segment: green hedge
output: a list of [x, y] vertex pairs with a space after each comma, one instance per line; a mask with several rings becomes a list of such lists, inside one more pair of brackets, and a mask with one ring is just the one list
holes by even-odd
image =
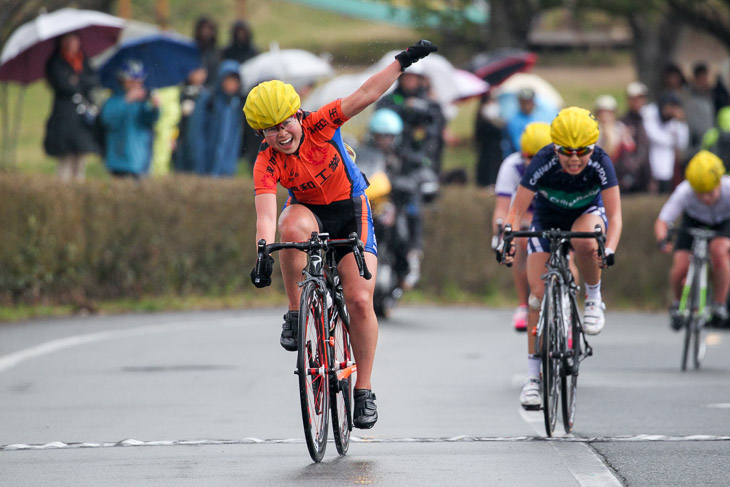
[[[249, 179], [219, 180], [180, 176], [137, 182], [128, 180], [88, 181], [82, 184], [61, 184], [51, 177], [0, 174], [0, 304], [74, 304], [80, 301], [167, 295], [214, 294], [254, 291], [247, 278], [255, 256], [255, 218], [252, 183]], [[493, 196], [470, 187], [446, 187], [438, 200], [425, 211], [426, 248], [421, 287], [426, 294], [448, 300], [514, 298], [510, 271], [496, 263], [490, 247], [489, 223], [494, 201]], [[624, 230], [616, 267], [605, 273], [604, 288], [608, 299], [643, 309], [663, 304], [669, 258], [657, 251], [652, 238], [652, 224], [664, 199], [649, 196], [623, 199]], [[280, 279], [276, 279], [275, 289], [282, 290]]]
[[[514, 301], [511, 271], [497, 263], [491, 248], [491, 217], [494, 205], [494, 196], [473, 188], [447, 188], [437, 203], [427, 211], [425, 230], [426, 255], [421, 286], [428, 293], [446, 294], [447, 298], [453, 299], [461, 293], [492, 297], [491, 302], [507, 297]], [[622, 237], [616, 256], [616, 265], [604, 273], [602, 289], [607, 301], [621, 305], [644, 309], [650, 309], [664, 306], [667, 289], [667, 276], [671, 258], [658, 251], [653, 235], [653, 224], [666, 197], [643, 195], [622, 197], [623, 228]]]

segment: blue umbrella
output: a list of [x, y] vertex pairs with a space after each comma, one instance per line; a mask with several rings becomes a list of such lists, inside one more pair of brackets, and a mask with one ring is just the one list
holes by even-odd
[[161, 33], [128, 40], [119, 45], [116, 52], [101, 65], [98, 71], [102, 85], [111, 89], [119, 89], [117, 74], [122, 64], [127, 60], [137, 60], [142, 62], [147, 72], [145, 86], [149, 89], [159, 88], [176, 85], [182, 82], [190, 72], [202, 66], [200, 53], [195, 43], [182, 36], [166, 33]]

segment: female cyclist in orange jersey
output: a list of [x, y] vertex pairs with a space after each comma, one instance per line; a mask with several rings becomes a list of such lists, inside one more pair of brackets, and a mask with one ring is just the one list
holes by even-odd
[[[364, 243], [366, 263], [374, 275], [377, 268], [377, 251], [369, 203], [364, 193], [367, 181], [357, 168], [341, 137], [339, 127], [381, 97], [408, 66], [438, 49], [429, 42], [423, 40], [395, 56], [395, 61], [371, 77], [351, 95], [334, 101], [314, 112], [302, 112], [299, 96], [291, 85], [276, 80], [259, 84], [248, 95], [244, 109], [247, 122], [265, 138], [254, 165], [255, 201], [257, 221], [256, 241], [274, 242], [277, 228], [276, 186], [278, 182], [289, 191], [289, 198], [277, 221], [281, 241], [305, 241], [314, 231], [327, 232], [334, 238], [345, 238], [354, 230]], [[352, 251], [338, 253], [338, 268], [351, 321], [350, 337], [358, 369], [355, 386], [353, 424], [359, 428], [371, 428], [377, 420], [377, 410], [371, 386], [371, 376], [379, 326], [372, 306], [375, 279], [366, 280], [360, 276]], [[299, 298], [298, 281], [306, 264], [306, 255], [295, 250], [281, 251], [281, 271], [288, 299], [288, 311], [284, 318], [280, 343], [287, 350], [296, 351]], [[265, 265], [255, 267], [251, 274], [252, 282], [258, 287], [268, 286], [271, 282], [273, 259], [269, 256]], [[257, 274], [255, 270], [262, 267], [264, 272]]]

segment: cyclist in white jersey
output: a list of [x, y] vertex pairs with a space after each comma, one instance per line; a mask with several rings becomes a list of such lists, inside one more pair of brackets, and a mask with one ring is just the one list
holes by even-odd
[[[533, 157], [541, 148], [552, 143], [550, 132], [550, 125], [544, 122], [534, 122], [527, 125], [520, 139], [521, 151], [513, 153], [506, 157], [500, 166], [495, 185], [496, 198], [492, 221], [492, 227], [493, 235], [497, 235], [499, 231], [498, 226], [506, 217], [512, 200], [528, 165]], [[527, 239], [518, 239], [516, 243], [516, 253], [512, 273], [519, 303], [513, 315], [512, 321], [515, 331], [526, 331], [527, 325], [529, 286], [527, 276]], [[523, 217], [521, 224], [522, 229], [528, 229], [532, 219], [532, 207], [530, 206]]]
[[681, 228], [705, 228], [719, 232], [720, 236], [710, 240], [709, 247], [714, 291], [713, 318], [724, 323], [728, 317], [726, 303], [730, 286], [730, 176], [726, 176], [722, 160], [711, 152], [704, 150], [696, 154], [688, 163], [685, 174], [686, 180], [679, 184], [661, 210], [654, 226], [655, 237], [662, 246], [662, 251], [669, 253], [674, 249], [673, 261], [669, 276], [674, 301], [670, 307], [671, 326], [674, 331], [681, 329], [681, 322], [677, 311], [685, 277], [690, 263], [693, 237], [680, 231], [675, 245], [666, 242], [669, 225], [682, 216]]

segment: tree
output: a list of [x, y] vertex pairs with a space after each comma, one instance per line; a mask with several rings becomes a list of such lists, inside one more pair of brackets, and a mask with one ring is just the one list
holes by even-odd
[[730, 49], [730, 0], [667, 0], [668, 5], [672, 8], [674, 12], [686, 22], [712, 35]]
[[660, 89], [660, 79], [664, 64], [672, 58], [679, 38], [677, 34], [685, 23], [683, 18], [678, 15], [676, 11], [669, 7], [667, 0], [646, 0], [642, 2], [637, 2], [633, 0], [575, 0], [575, 6], [578, 11], [589, 9], [600, 10], [617, 17], [625, 19], [631, 30], [633, 39], [632, 46], [633, 61], [639, 79], [649, 86], [651, 91], [655, 93]]

